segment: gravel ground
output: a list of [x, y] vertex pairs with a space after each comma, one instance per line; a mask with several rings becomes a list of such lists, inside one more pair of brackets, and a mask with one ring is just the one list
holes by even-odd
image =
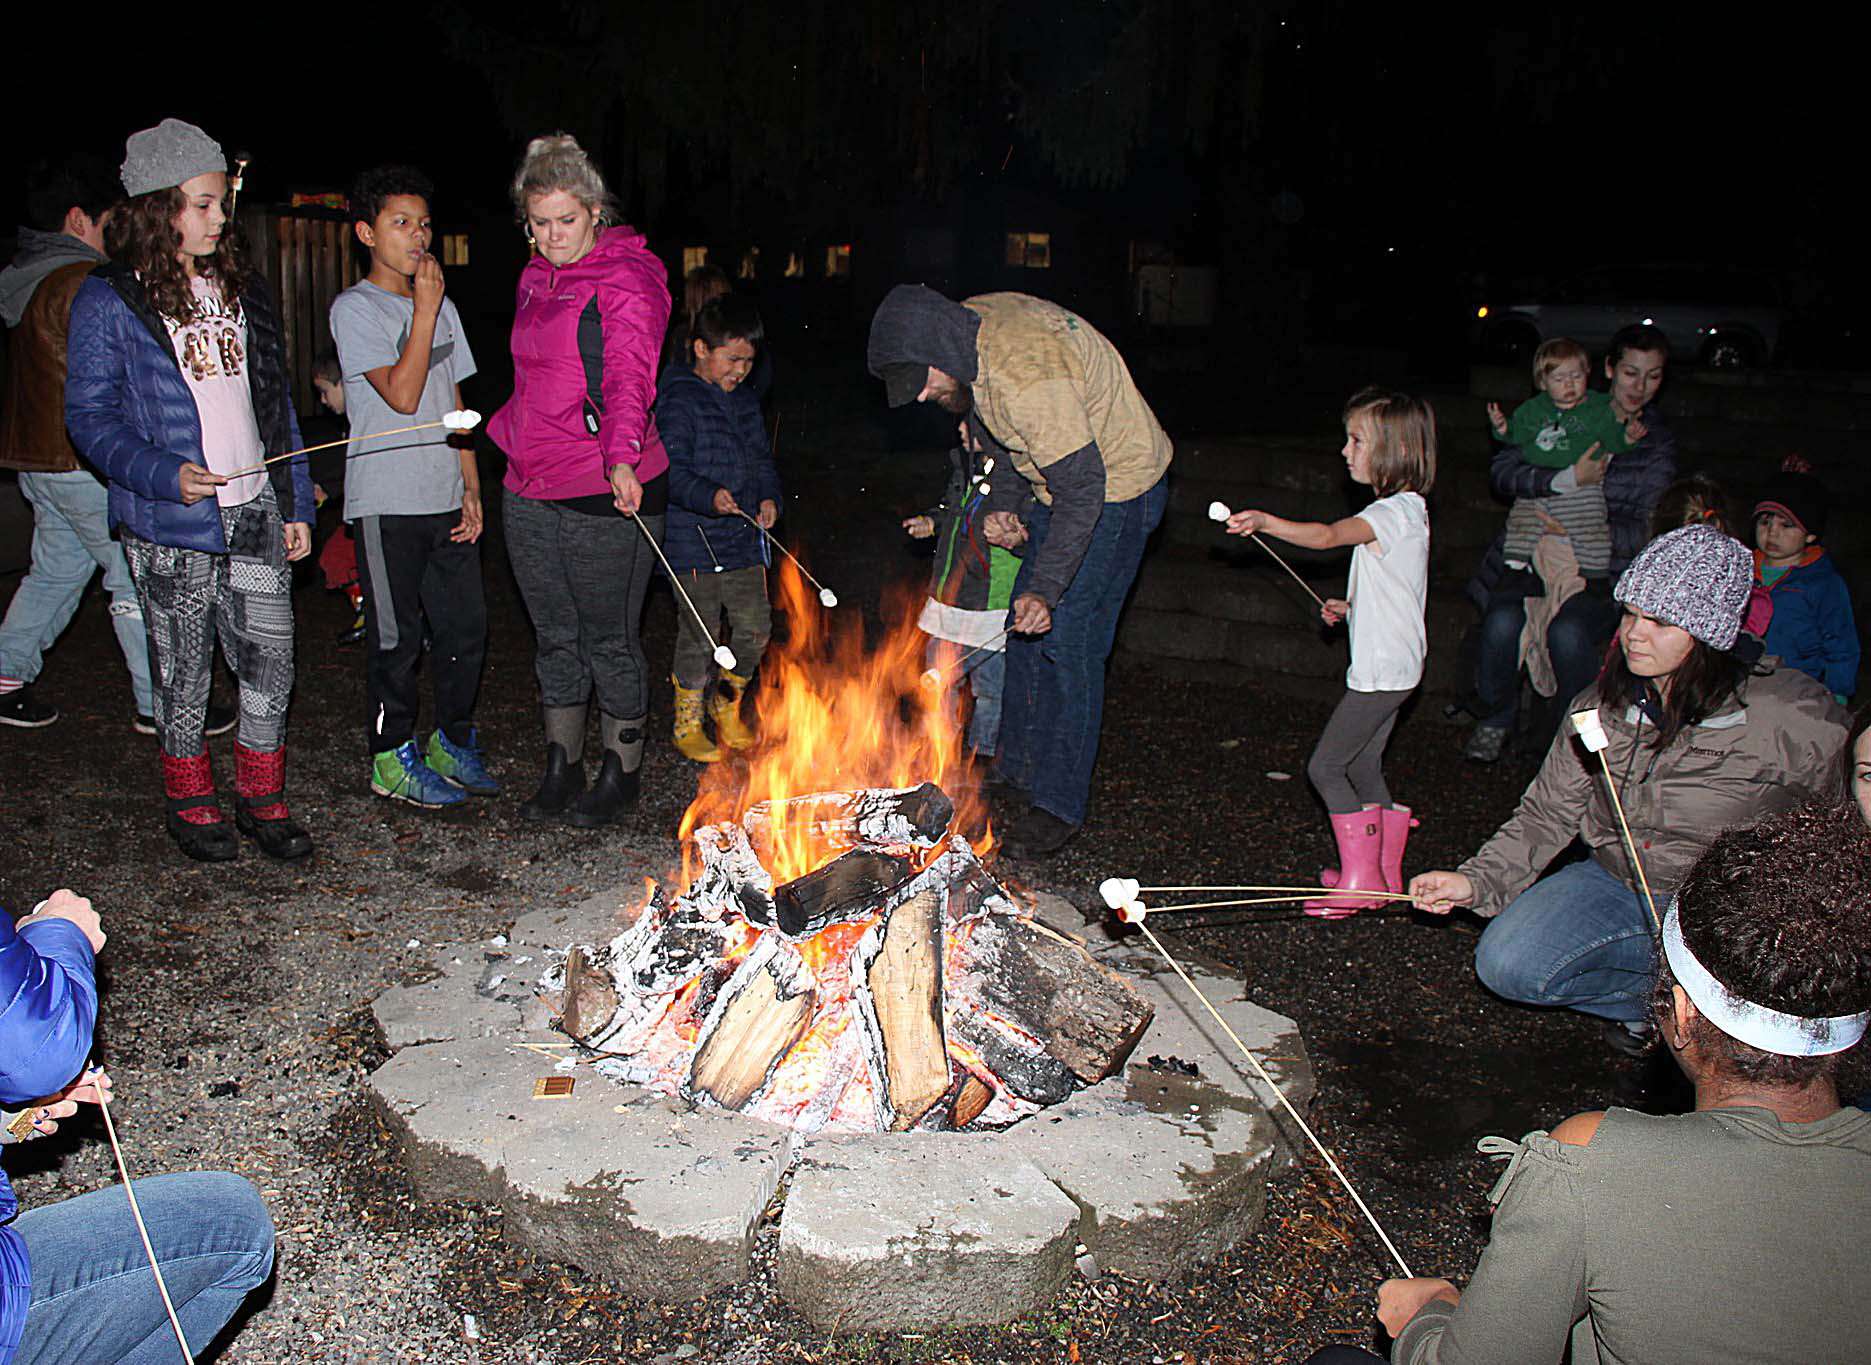
[[[669, 870], [695, 771], [667, 746], [668, 697], [657, 689], [643, 803], [634, 825], [593, 833], [520, 822], [513, 810], [538, 776], [529, 635], [496, 540], [487, 557], [493, 640], [479, 721], [509, 797], [431, 816], [368, 795], [360, 654], [329, 645], [346, 613], [309, 583], [299, 594], [301, 662], [292, 723], [290, 797], [320, 847], [303, 866], [271, 864], [248, 847], [239, 862], [212, 868], [182, 861], [161, 829], [159, 770], [151, 742], [131, 732], [128, 687], [95, 592], [49, 660], [41, 691], [66, 711], [53, 728], [0, 733], [1, 898], [17, 913], [60, 884], [88, 893], [106, 918], [99, 1053], [117, 1078], [117, 1118], [133, 1173], [232, 1167], [264, 1189], [280, 1233], [278, 1275], [220, 1358], [234, 1362], [923, 1361], [1297, 1361], [1321, 1344], [1372, 1342], [1371, 1294], [1388, 1258], [1316, 1160], [1275, 1179], [1265, 1230], [1187, 1287], [1075, 1281], [1044, 1316], [1006, 1328], [827, 1340], [792, 1315], [772, 1291], [773, 1219], [764, 1225], [755, 1280], [697, 1303], [665, 1308], [624, 1299], [574, 1268], [535, 1261], [502, 1243], [497, 1210], [416, 1205], [362, 1090], [384, 1053], [365, 1006], [381, 989], [428, 975], [438, 945], [469, 945], [504, 930], [521, 912]], [[1483, 1241], [1489, 1168], [1472, 1150], [1480, 1134], [1520, 1134], [1613, 1097], [1643, 1100], [1642, 1075], [1613, 1060], [1585, 1020], [1510, 1008], [1479, 989], [1469, 961], [1478, 924], [1381, 913], [1330, 925], [1281, 912], [1231, 922], [1219, 911], [1185, 940], [1243, 969], [1256, 999], [1297, 1019], [1320, 1077], [1315, 1123], [1418, 1271], [1465, 1275]], [[1098, 790], [1086, 830], [1050, 864], [1006, 867], [1012, 879], [1090, 904], [1108, 874], [1184, 882], [1313, 879], [1330, 841], [1303, 778], [1304, 758], [1335, 698], [1121, 670], [1112, 677]], [[940, 485], [939, 457], [894, 455], [841, 397], [786, 413], [795, 536], [829, 584], [876, 615], [880, 579], [917, 583], [924, 567], [899, 544], [895, 524]], [[1409, 866], [1452, 866], [1508, 812], [1530, 768], [1465, 766], [1432, 698], [1401, 724], [1387, 766], [1395, 792], [1423, 814]], [[109, 1151], [94, 1120], [7, 1156], [23, 1205], [39, 1205], [111, 1182]], [[675, 609], [659, 591], [647, 615], [652, 660], [669, 658]], [[232, 782], [228, 739], [213, 742], [222, 782]]]

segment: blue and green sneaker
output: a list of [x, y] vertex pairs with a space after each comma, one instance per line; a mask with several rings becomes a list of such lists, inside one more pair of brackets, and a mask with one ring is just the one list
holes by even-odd
[[500, 795], [501, 787], [488, 771], [478, 741], [478, 731], [471, 730], [467, 742], [461, 746], [451, 743], [442, 730], [438, 729], [431, 735], [424, 757], [428, 767], [448, 781], [474, 795], [490, 797]]
[[370, 787], [375, 794], [429, 809], [449, 806], [465, 801], [466, 793], [427, 765], [417, 750], [413, 739], [394, 750], [377, 753], [374, 757]]

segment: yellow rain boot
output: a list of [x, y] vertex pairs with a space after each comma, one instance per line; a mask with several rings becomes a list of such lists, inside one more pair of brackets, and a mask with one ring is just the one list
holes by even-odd
[[672, 679], [675, 685], [675, 716], [673, 733], [675, 746], [683, 755], [696, 762], [711, 763], [719, 761], [724, 755], [708, 737], [703, 728], [702, 688], [685, 688], [678, 680]]
[[740, 750], [752, 747], [756, 741], [755, 732], [747, 726], [742, 716], [741, 701], [749, 679], [732, 673], [724, 672], [719, 675], [716, 691], [709, 701], [708, 710], [714, 722], [717, 742], [731, 749]]

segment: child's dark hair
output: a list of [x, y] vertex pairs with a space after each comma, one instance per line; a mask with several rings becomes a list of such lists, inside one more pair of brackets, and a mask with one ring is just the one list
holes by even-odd
[[730, 293], [708, 302], [697, 314], [690, 333], [691, 347], [695, 341], [700, 341], [712, 350], [735, 340], [744, 340], [757, 348], [763, 342], [764, 330], [758, 310], [750, 300], [743, 296]]
[[[1871, 1009], [1871, 835], [1855, 805], [1801, 807], [1720, 835], [1697, 861], [1679, 887], [1677, 905], [1682, 938], [1698, 961], [1729, 991], [1754, 1004], [1804, 1018], [1835, 1017]], [[1858, 1074], [1866, 1051], [1863, 1044], [1826, 1056], [1786, 1056], [1757, 1049], [1730, 1036], [1705, 1019], [1692, 1030], [1697, 1044], [1731, 1074], [1755, 1083], [1804, 1085], [1843, 1066]], [[1653, 1002], [1666, 1028], [1674, 976], [1660, 952]]]
[[425, 175], [411, 166], [394, 164], [373, 168], [360, 174], [354, 184], [349, 197], [351, 215], [354, 222], [372, 224], [389, 198], [400, 195], [416, 196], [433, 206], [434, 183]]
[[1383, 498], [1407, 490], [1426, 495], [1433, 486], [1436, 471], [1437, 433], [1435, 413], [1428, 403], [1413, 396], [1369, 386], [1352, 395], [1344, 408], [1343, 419], [1348, 428], [1353, 417], [1360, 414], [1370, 417], [1375, 437], [1369, 465], [1374, 493]]
[[313, 360], [311, 373], [313, 378], [335, 385], [342, 382], [342, 369], [339, 357], [335, 349], [326, 348], [318, 352]]
[[1696, 473], [1677, 480], [1659, 496], [1651, 520], [1651, 538], [1688, 525], [1707, 524], [1729, 535], [1734, 536], [1732, 516], [1728, 495], [1719, 482], [1706, 474]]
[[122, 185], [106, 159], [87, 155], [40, 163], [28, 177], [26, 198], [28, 221], [32, 227], [45, 232], [61, 231], [70, 208], [77, 207], [93, 220], [101, 218], [123, 198]]

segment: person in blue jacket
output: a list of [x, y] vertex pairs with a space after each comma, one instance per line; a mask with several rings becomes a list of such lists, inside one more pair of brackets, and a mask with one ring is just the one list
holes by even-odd
[[1798, 456], [1792, 456], [1764, 489], [1755, 509], [1755, 582], [1766, 590], [1773, 611], [1764, 637], [1765, 652], [1779, 656], [1784, 665], [1806, 673], [1822, 683], [1842, 705], [1854, 693], [1861, 652], [1848, 588], [1822, 543], [1831, 493]]
[[702, 727], [703, 698], [712, 665], [712, 647], [693, 619], [682, 613], [674, 660], [676, 747], [698, 763], [720, 760], [720, 746], [747, 748], [755, 741], [741, 714], [742, 695], [771, 635], [771, 611], [765, 574], [770, 557], [765, 531], [777, 521], [782, 493], [756, 393], [746, 384], [764, 337], [760, 316], [749, 300], [729, 293], [708, 303], [697, 314], [689, 343], [689, 364], [670, 364], [659, 379], [656, 418], [670, 462], [668, 519], [664, 554], [700, 614], [713, 627], [726, 616], [736, 668], [721, 671], [708, 710], [716, 729], [712, 743]]
[[302, 446], [289, 396], [279, 315], [258, 273], [249, 268], [229, 216], [227, 162], [221, 148], [198, 127], [172, 119], [130, 137], [121, 178], [129, 199], [112, 214], [105, 234], [111, 262], [91, 272], [74, 298], [68, 335], [66, 420], [74, 445], [108, 480], [109, 521], [119, 534], [147, 627], [169, 832], [186, 855], [204, 861], [233, 860], [239, 844], [218, 807], [204, 730], [216, 636], [239, 681], [235, 826], [273, 858], [298, 859], [312, 852], [312, 839], [289, 814], [284, 795], [285, 725], [294, 674], [290, 563], [309, 554], [315, 505], [305, 456], [265, 463]]
[[[123, 1188], [106, 1188], [19, 1214], [12, 1187], [0, 1170], [0, 1365], [55, 1361], [112, 1362], [173, 1360], [180, 1355]], [[94, 959], [106, 939], [91, 902], [62, 888], [20, 920], [0, 912], [0, 1141], [10, 1143], [48, 1137], [83, 1104], [111, 1100], [111, 1078], [89, 1062], [98, 1005]], [[137, 1180], [134, 1192], [190, 1353], [206, 1349], [251, 1291], [270, 1277], [275, 1235], [267, 1209], [251, 1182], [230, 1172], [186, 1172]]]

